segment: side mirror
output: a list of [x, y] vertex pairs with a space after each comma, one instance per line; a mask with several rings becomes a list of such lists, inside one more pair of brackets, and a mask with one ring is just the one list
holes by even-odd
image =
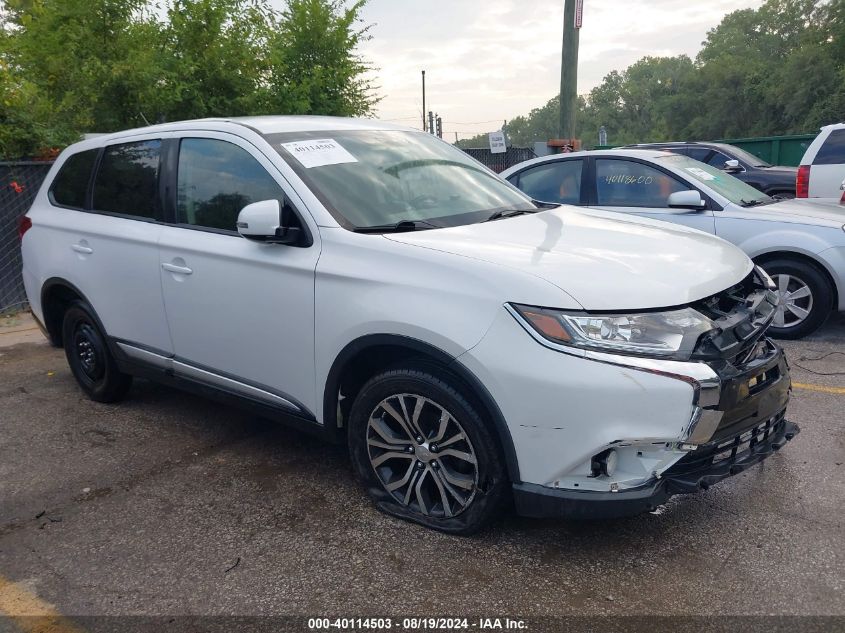
[[742, 171], [742, 167], [737, 159], [726, 160], [723, 170], [727, 172], [735, 172]]
[[700, 192], [693, 190], [688, 190], [684, 191], [678, 191], [671, 194], [668, 198], [668, 207], [673, 208], [682, 208], [698, 210], [702, 210], [706, 208], [706, 203], [701, 197]]
[[248, 239], [261, 242], [288, 245], [296, 245], [302, 240], [303, 230], [298, 226], [284, 226], [282, 220], [282, 210], [279, 200], [272, 199], [260, 201], [247, 205], [240, 211], [237, 221], [237, 229], [240, 235]]

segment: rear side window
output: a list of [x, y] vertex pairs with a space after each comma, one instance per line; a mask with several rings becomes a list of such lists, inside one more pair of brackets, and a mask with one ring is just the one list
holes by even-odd
[[534, 199], [539, 201], [566, 204], [580, 204], [580, 196], [581, 178], [583, 161], [576, 159], [557, 161], [525, 170], [519, 174], [518, 187]]
[[815, 158], [813, 164], [845, 164], [845, 129], [838, 129], [832, 131], [819, 149]]
[[109, 146], [105, 148], [95, 182], [92, 206], [96, 210], [158, 220], [162, 219], [158, 193], [158, 183], [161, 143], [160, 139], [143, 141]]
[[51, 200], [54, 204], [81, 209], [85, 208], [88, 185], [90, 178], [99, 150], [93, 149], [71, 155], [63, 164], [53, 182], [49, 192]]
[[202, 227], [235, 231], [239, 212], [248, 204], [271, 199], [284, 200], [283, 192], [277, 183], [257, 160], [245, 150], [229, 142], [214, 139], [186, 138], [181, 141], [178, 165], [177, 190], [177, 222]]

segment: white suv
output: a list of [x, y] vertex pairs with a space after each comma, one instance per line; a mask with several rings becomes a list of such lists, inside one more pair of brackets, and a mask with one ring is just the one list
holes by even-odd
[[801, 161], [796, 178], [796, 198], [820, 198], [838, 202], [843, 195], [841, 189], [845, 175], [845, 122], [822, 127], [818, 135], [808, 147]]
[[764, 336], [778, 302], [770, 281], [740, 250], [720, 239], [694, 230], [592, 210], [539, 205], [455, 148], [426, 133], [370, 121], [315, 117], [261, 117], [166, 124], [97, 138], [68, 147], [54, 165], [21, 227], [25, 285], [33, 312], [54, 344], [63, 345], [72, 371], [85, 393], [101, 402], [125, 397], [135, 375], [226, 398], [334, 441], [348, 442], [353, 467], [380, 509], [443, 531], [467, 534], [489, 521], [512, 496], [519, 512], [532, 516], [611, 517], [649, 511], [676, 493], [697, 491], [766, 458], [798, 431], [784, 416], [791, 383], [782, 351]]

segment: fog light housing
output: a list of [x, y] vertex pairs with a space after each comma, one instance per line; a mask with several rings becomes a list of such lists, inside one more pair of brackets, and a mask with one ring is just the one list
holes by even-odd
[[591, 466], [592, 476], [596, 477], [600, 475], [611, 477], [614, 473], [616, 469], [618, 461], [618, 455], [615, 449], [608, 449], [596, 455], [591, 460]]

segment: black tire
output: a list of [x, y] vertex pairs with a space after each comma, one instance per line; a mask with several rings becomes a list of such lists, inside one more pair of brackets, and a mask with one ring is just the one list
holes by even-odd
[[63, 315], [62, 332], [65, 352], [71, 371], [79, 385], [90, 399], [100, 402], [115, 402], [124, 398], [132, 384], [132, 376], [120, 372], [106, 342], [106, 338], [99, 325], [92, 308], [86, 302], [76, 301], [70, 305]]
[[[809, 313], [802, 321], [792, 324], [786, 321], [784, 327], [777, 326], [773, 323], [768, 332], [772, 337], [783, 339], [800, 339], [814, 332], [826, 321], [833, 307], [834, 291], [830, 282], [825, 274], [817, 266], [801, 260], [789, 258], [780, 258], [765, 261], [760, 265], [774, 279], [777, 284], [781, 276], [788, 276], [806, 285], [810, 292], [810, 301], [802, 300], [801, 305], [805, 308], [809, 309]], [[785, 318], [791, 318], [788, 310]]]
[[[502, 456], [490, 429], [471, 402], [461, 391], [460, 382], [448, 373], [426, 366], [390, 369], [372, 378], [364, 385], [353, 403], [349, 418], [348, 445], [354, 470], [378, 508], [387, 513], [449, 534], [468, 535], [484, 527], [503, 509], [508, 489], [506, 470]], [[400, 394], [405, 394], [406, 410], [415, 409], [418, 399], [423, 399], [417, 423], [423, 431], [423, 443], [412, 437], [402, 451], [390, 444], [391, 450], [375, 455], [381, 448], [371, 446], [371, 440], [383, 441], [370, 424], [371, 415], [381, 412], [379, 419], [398, 431], [392, 442], [404, 437], [402, 423], [387, 414], [382, 405], [386, 402], [396, 404]], [[411, 477], [409, 485], [390, 493], [381, 479], [393, 468]], [[449, 429], [441, 440], [458, 437], [462, 431], [467, 441], [450, 442], [450, 449], [438, 448], [436, 443], [444, 410], [449, 414]], [[404, 452], [410, 447], [411, 456], [390, 458], [376, 469], [372, 462], [387, 453]], [[455, 481], [454, 476], [460, 476], [462, 487], [451, 487], [459, 496], [453, 496], [443, 482]], [[446, 451], [475, 456], [475, 464], [447, 455]], [[400, 499], [406, 493], [411, 495], [410, 502]], [[404, 422], [409, 422], [413, 415], [407, 415]], [[401, 480], [398, 474], [390, 483]], [[467, 503], [462, 507], [460, 497]]]

